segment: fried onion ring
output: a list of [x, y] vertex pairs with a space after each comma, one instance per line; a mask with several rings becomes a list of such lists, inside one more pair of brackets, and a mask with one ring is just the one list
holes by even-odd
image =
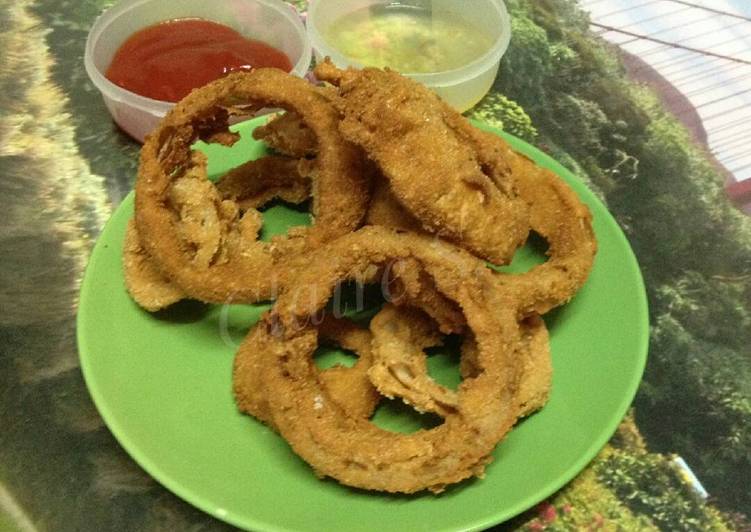
[[459, 114], [446, 112], [445, 117], [453, 131], [477, 151], [505, 161], [510, 169], [510, 177], [518, 194], [529, 206], [529, 227], [548, 242], [548, 261], [524, 273], [511, 276], [503, 275], [498, 277], [504, 287], [514, 290], [525, 302], [520, 309], [522, 315], [544, 314], [550, 310], [567, 302], [583, 285], [592, 269], [597, 249], [597, 244], [592, 225], [592, 216], [590, 211], [568, 184], [553, 172], [536, 164], [526, 156], [517, 152], [503, 139], [496, 134], [482, 130], [474, 126]]
[[[322, 476], [331, 476], [350, 486], [394, 492], [411, 493], [427, 489], [439, 493], [447, 485], [482, 473], [496, 444], [502, 439], [517, 419], [516, 398], [520, 375], [517, 352], [520, 337], [514, 300], [501, 291], [481, 261], [447, 244], [417, 235], [399, 234], [381, 227], [367, 227], [344, 236], [314, 253], [311, 262], [315, 267], [298, 271], [293, 283], [286, 286], [272, 309], [245, 340], [239, 350], [238, 358], [258, 351], [260, 394], [267, 398], [273, 423], [295, 451]], [[441, 426], [411, 434], [397, 434], [380, 429], [365, 419], [350, 415], [329, 395], [312, 361], [318, 334], [311, 317], [321, 310], [340, 281], [357, 277], [372, 267], [383, 268], [390, 260], [415, 259], [435, 283], [436, 289], [461, 307], [477, 344], [477, 355], [473, 364], [478, 373], [460, 384], [456, 413], [447, 416]]]
[[[269, 155], [259, 159], [249, 161], [231, 170], [221, 177], [216, 186], [223, 200], [234, 200], [241, 211], [260, 208], [270, 201], [277, 198], [292, 203], [302, 203], [310, 197], [310, 179], [300, 172], [301, 161]], [[135, 223], [132, 218], [128, 223], [123, 253], [123, 261], [124, 275], [127, 289], [134, 301], [147, 311], [153, 312], [167, 307], [187, 297], [182, 290], [173, 284], [141, 245]]]
[[[593, 266], [598, 245], [593, 230], [591, 212], [570, 187], [554, 173], [535, 164], [527, 158], [514, 152], [509, 147], [512, 170], [519, 193], [530, 205], [530, 223], [532, 230], [548, 241], [547, 260], [524, 273], [516, 274], [501, 274], [496, 277], [504, 289], [513, 291], [522, 302], [519, 313], [523, 316], [542, 314], [569, 301], [584, 284]], [[490, 135], [502, 142], [498, 136]]]
[[[377, 182], [367, 216], [368, 223], [415, 230], [415, 219], [419, 219], [425, 229], [444, 237], [479, 256], [497, 264], [508, 262], [517, 245], [526, 237], [526, 229], [530, 228], [547, 240], [549, 260], [522, 275], [498, 275], [500, 283], [526, 301], [520, 308], [520, 316], [543, 314], [569, 300], [583, 284], [592, 268], [597, 246], [592, 227], [591, 213], [567, 184], [551, 171], [538, 166], [524, 156], [517, 153], [499, 136], [479, 129], [427, 90], [387, 69], [339, 70], [327, 61], [316, 67], [316, 76], [339, 86], [341, 98], [338, 106], [344, 116], [340, 128], [346, 137], [364, 147], [369, 156], [377, 162], [387, 179], [388, 184]], [[426, 219], [425, 208], [439, 207], [442, 199], [431, 196], [435, 192], [449, 190], [442, 179], [461, 181], [465, 175], [458, 167], [446, 165], [446, 161], [459, 161], [462, 154], [476, 162], [486, 177], [497, 186], [502, 198], [519, 200], [529, 207], [524, 214], [509, 217], [519, 223], [511, 226], [512, 243], [490, 250], [503, 236], [494, 232], [509, 229], [507, 212], [495, 209], [496, 219], [479, 207], [473, 210], [480, 217], [475, 226], [472, 215], [454, 225], [431, 224], [430, 213]], [[455, 213], [461, 213], [466, 202], [452, 202]], [[440, 146], [440, 155], [431, 149], [431, 145]], [[413, 204], [413, 197], [428, 205]], [[528, 215], [526, 226], [518, 220]], [[466, 190], [463, 197], [472, 197]], [[487, 209], [493, 204], [484, 202]]]
[[[338, 134], [338, 115], [326, 96], [308, 82], [274, 69], [257, 69], [250, 72], [236, 72], [194, 91], [173, 108], [143, 145], [136, 188], [136, 223], [141, 244], [166, 276], [189, 297], [207, 302], [255, 302], [273, 297], [295, 259], [330, 240], [355, 229], [364, 217], [368, 194], [361, 152]], [[270, 242], [256, 241], [261, 215], [251, 209], [242, 214], [236, 201], [223, 199], [206, 177], [206, 158], [190, 149], [197, 139], [231, 144], [238, 138], [226, 128], [230, 117], [245, 116], [262, 107], [278, 107], [294, 111], [314, 134], [318, 142], [317, 157], [309, 164], [313, 195], [312, 210], [314, 221], [312, 227], [296, 228], [284, 237], [276, 237]]]
[[517, 197], [511, 181], [507, 164], [492, 150], [474, 149], [455, 132], [445, 115], [462, 116], [447, 106], [429, 89], [393, 71], [370, 68], [339, 70], [328, 60], [316, 66], [315, 73], [318, 78], [338, 86], [340, 98], [334, 101], [342, 114], [340, 130], [346, 138], [362, 147], [387, 178], [394, 196], [418, 219], [427, 230], [465, 247], [477, 255], [499, 265], [508, 263], [516, 250], [525, 240], [528, 232], [527, 205]]
[[[543, 314], [569, 301], [584, 284], [593, 266], [597, 248], [590, 211], [571, 188], [553, 172], [538, 166], [526, 157], [515, 152], [500, 138], [490, 133], [479, 136], [478, 143], [497, 144], [507, 151], [505, 156], [512, 164], [512, 175], [520, 197], [529, 204], [530, 228], [548, 243], [547, 260], [523, 273], [497, 273], [496, 278], [506, 289], [515, 291], [517, 298], [524, 302], [520, 307], [520, 317]], [[366, 219], [368, 223], [415, 231], [409, 215], [397, 201], [385, 185], [376, 184]]]

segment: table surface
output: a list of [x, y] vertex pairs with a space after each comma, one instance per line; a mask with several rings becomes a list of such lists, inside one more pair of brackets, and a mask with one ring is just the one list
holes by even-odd
[[[651, 335], [648, 365], [634, 405], [609, 443], [576, 479], [548, 500], [498, 528], [528, 530], [610, 529], [739, 530], [751, 528], [751, 308], [751, 221], [726, 200], [722, 173], [652, 91], [630, 79], [616, 51], [594, 37], [581, 10], [573, 0], [506, 0], [513, 19], [513, 40], [490, 95], [468, 114], [530, 141], [576, 172], [606, 204], [626, 234], [642, 267], [649, 298]], [[0, 283], [0, 530], [227, 530], [232, 528], [179, 500], [143, 472], [117, 444], [94, 407], [80, 372], [75, 334], [76, 311], [81, 278], [99, 231], [133, 185], [139, 146], [115, 127], [83, 68], [83, 50], [88, 28], [110, 1], [0, 0], [0, 209], [2, 213]]]

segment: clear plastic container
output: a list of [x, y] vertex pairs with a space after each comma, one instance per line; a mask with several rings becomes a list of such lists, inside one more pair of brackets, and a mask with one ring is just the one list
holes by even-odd
[[86, 70], [91, 80], [100, 91], [107, 107], [116, 123], [125, 131], [141, 142], [174, 104], [141, 96], [126, 90], [109, 81], [104, 74], [118, 48], [133, 33], [145, 27], [167, 20], [182, 18], [200, 18], [220, 23], [232, 28], [249, 38], [261, 41], [285, 53], [293, 65], [292, 75], [305, 76], [311, 64], [311, 47], [301, 20], [292, 6], [280, 0], [221, 0], [210, 2], [203, 0], [124, 0], [103, 13], [96, 21], [87, 38], [84, 61]]
[[[469, 2], [453, 0], [400, 0], [397, 5], [424, 10], [442, 11], [454, 14], [493, 39], [493, 44], [485, 53], [459, 68], [438, 72], [421, 73], [401, 72], [431, 88], [450, 104], [462, 112], [472, 107], [487, 93], [496, 77], [501, 59], [509, 44], [511, 32], [509, 15], [502, 0], [473, 0]], [[324, 39], [329, 25], [334, 24], [344, 15], [358, 10], [375, 6], [390, 6], [396, 3], [392, 0], [313, 0], [309, 5], [306, 25], [310, 41], [317, 59], [327, 56], [338, 66], [369, 66], [351, 60]]]

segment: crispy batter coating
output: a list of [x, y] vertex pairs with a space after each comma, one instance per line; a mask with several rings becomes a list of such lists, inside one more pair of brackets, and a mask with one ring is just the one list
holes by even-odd
[[520, 417], [529, 415], [543, 407], [548, 400], [552, 383], [552, 377], [553, 371], [548, 330], [543, 320], [538, 316], [530, 316], [521, 323], [523, 354], [522, 361], [523, 367], [521, 380], [517, 398]]
[[353, 367], [335, 366], [320, 372], [323, 385], [337, 402], [352, 416], [367, 419], [372, 415], [381, 397], [368, 377], [368, 370], [372, 363], [372, 335], [368, 329], [358, 326], [346, 319], [338, 319], [327, 314], [318, 326], [319, 342], [339, 347], [355, 353], [359, 358]]
[[185, 297], [182, 291], [174, 285], [165, 277], [140, 243], [135, 222], [131, 218], [127, 226], [123, 252], [123, 268], [126, 287], [132, 298], [144, 309], [152, 312], [164, 308], [181, 300]]
[[280, 199], [293, 204], [298, 204], [305, 201], [310, 197], [311, 187], [307, 164], [297, 159], [269, 155], [237, 166], [219, 179], [216, 185], [218, 191], [224, 200], [231, 200], [236, 201], [240, 210], [257, 209], [262, 207], [273, 199]]
[[[548, 242], [548, 261], [522, 274], [498, 274], [498, 280], [506, 287], [515, 291], [526, 302], [519, 308], [522, 316], [542, 314], [569, 301], [585, 282], [593, 266], [597, 248], [597, 244], [592, 225], [592, 214], [568, 184], [550, 170], [539, 166], [525, 156], [513, 150], [506, 141], [494, 134], [480, 130], [463, 120], [454, 120], [453, 126], [473, 149], [484, 152], [488, 158], [493, 157], [505, 160], [510, 166], [510, 176], [519, 197], [528, 204], [529, 224], [531, 229]], [[376, 181], [366, 219], [367, 223], [418, 232], [412, 214], [400, 204], [386, 183]], [[459, 242], [460, 246], [467, 248], [463, 243]]]
[[378, 173], [373, 180], [373, 188], [370, 203], [366, 214], [365, 223], [371, 225], [378, 225], [415, 232], [423, 232], [420, 221], [416, 218], [405, 208], [400, 204], [390, 189], [389, 183], [387, 179]]
[[444, 416], [450, 415], [456, 412], [459, 402], [458, 393], [435, 382], [427, 373], [427, 357], [424, 350], [441, 344], [441, 340], [431, 319], [424, 313], [414, 308], [385, 305], [381, 310], [370, 322], [370, 329], [373, 336], [373, 362], [368, 374], [380, 393], [390, 398], [397, 396], [420, 412], [431, 412]]
[[327, 61], [317, 65], [315, 72], [318, 78], [338, 86], [340, 98], [336, 102], [343, 116], [339, 129], [346, 138], [362, 147], [371, 159], [375, 161], [389, 182], [394, 195], [422, 224], [426, 229], [462, 246], [496, 264], [508, 264], [514, 252], [525, 240], [528, 232], [527, 205], [517, 198], [508, 174], [508, 167], [500, 157], [488, 157], [488, 151], [473, 149], [455, 129], [447, 117], [457, 120], [467, 120], [445, 104], [429, 89], [393, 71], [370, 68], [339, 70]]
[[548, 261], [521, 275], [502, 275], [498, 277], [505, 288], [516, 290], [517, 295], [526, 300], [519, 310], [523, 316], [546, 313], [550, 310], [567, 302], [583, 285], [592, 269], [597, 249], [597, 244], [592, 225], [592, 216], [590, 211], [568, 184], [553, 172], [536, 164], [526, 156], [513, 150], [509, 144], [499, 136], [477, 128], [461, 117], [447, 113], [446, 117], [455, 132], [476, 151], [484, 153], [486, 157], [505, 161], [509, 168], [511, 181], [520, 198], [529, 206], [529, 223], [531, 230], [543, 237], [548, 243]]
[[[516, 397], [520, 374], [517, 352], [520, 336], [514, 305], [492, 280], [492, 275], [479, 260], [447, 244], [413, 234], [399, 234], [381, 227], [368, 227], [343, 237], [315, 252], [311, 262], [315, 267], [298, 271], [294, 283], [286, 286], [274, 307], [241, 346], [238, 358], [250, 352], [261, 352], [258, 369], [274, 424], [296, 452], [322, 476], [333, 476], [346, 485], [393, 492], [441, 491], [447, 485], [482, 473], [494, 447], [516, 421]], [[324, 387], [311, 358], [317, 344], [317, 332], [310, 320], [325, 304], [338, 282], [356, 276], [374, 266], [382, 269], [389, 260], [415, 259], [430, 276], [439, 291], [460, 305], [477, 342], [476, 366], [480, 374], [460, 385], [457, 413], [447, 416], [439, 427], [410, 434], [388, 432], [359, 417], [351, 416], [336, 403]]]
[[[278, 432], [317, 473], [353, 487], [400, 493], [441, 492], [446, 486], [483, 473], [495, 447], [519, 418], [533, 413], [547, 402], [553, 378], [548, 331], [540, 315], [568, 301], [584, 283], [593, 265], [597, 247], [589, 210], [559, 177], [512, 150], [505, 140], [476, 128], [427, 89], [387, 69], [339, 70], [326, 60], [315, 69], [318, 77], [335, 85], [323, 89], [270, 68], [232, 74], [192, 93], [175, 107], [143, 146], [136, 190], [136, 216], [128, 225], [123, 260], [126, 284], [135, 301], [152, 311], [185, 297], [211, 302], [253, 302], [279, 296], [273, 308], [251, 329], [235, 357], [232, 377], [234, 398], [240, 411], [254, 416]], [[237, 167], [215, 184], [206, 178], [206, 158], [189, 147], [198, 139], [230, 145], [238, 138], [226, 128], [230, 118], [273, 106], [286, 110], [253, 133], [278, 153]], [[340, 283], [350, 281], [380, 284], [387, 302], [365, 328], [326, 312], [326, 305]], [[268, 243], [257, 240], [263, 222], [258, 208], [275, 197], [295, 203], [312, 198], [313, 227], [293, 229]], [[369, 422], [382, 394], [443, 418], [442, 425], [410, 434], [388, 432]], [[460, 363], [461, 383], [455, 391], [438, 384], [428, 375], [425, 349], [441, 344], [443, 334], [463, 334]], [[507, 264], [532, 230], [548, 242], [548, 261], [522, 274], [497, 273], [485, 263]], [[318, 370], [313, 357], [319, 343], [330, 343], [358, 354], [356, 365]]]
[[[400, 308], [387, 304], [370, 322], [370, 329], [373, 335], [373, 360], [369, 373], [370, 378], [380, 393], [388, 397], [398, 396], [419, 411], [447, 415], [455, 411], [458, 403], [458, 393], [435, 382], [427, 373], [427, 359], [424, 349], [441, 344], [434, 323], [425, 313], [414, 308]], [[552, 381], [552, 366], [547, 329], [543, 320], [537, 315], [519, 323], [522, 336], [519, 352], [520, 360], [523, 367], [517, 398], [517, 410], [520, 417], [526, 416], [541, 408], [547, 401]], [[476, 377], [481, 373], [475, 365], [478, 353], [474, 339], [470, 333], [462, 343], [460, 367], [463, 380]]]
[[549, 170], [539, 167], [526, 157], [516, 154], [512, 160], [512, 172], [516, 179], [519, 194], [530, 204], [530, 224], [532, 229], [548, 242], [548, 259], [543, 263], [522, 274], [496, 276], [504, 289], [513, 291], [523, 303], [519, 308], [522, 316], [542, 314], [569, 301], [584, 284], [593, 266], [597, 249], [597, 243], [592, 225], [592, 216], [590, 211], [571, 188], [560, 178]]
[[[136, 186], [136, 222], [142, 245], [157, 262], [161, 271], [189, 297], [208, 302], [253, 302], [271, 298], [286, 279], [291, 265], [305, 253], [360, 226], [367, 204], [368, 186], [362, 170], [363, 159], [360, 151], [341, 137], [337, 128], [338, 115], [326, 96], [308, 82], [274, 69], [257, 69], [250, 72], [236, 72], [196, 90], [176, 105], [144, 143]], [[206, 160], [199, 154], [191, 151], [190, 146], [198, 139], [232, 144], [237, 137], [226, 128], [230, 116], [244, 116], [261, 107], [279, 107], [295, 111], [314, 133], [318, 143], [318, 154], [312, 162], [308, 173], [311, 178], [313, 226], [291, 230], [288, 235], [263, 242], [257, 241], [257, 215], [242, 213], [236, 201], [223, 199], [215, 187], [206, 178]]]
[[[549, 342], [548, 330], [543, 320], [538, 316], [531, 316], [520, 322], [520, 327], [522, 336], [521, 340], [520, 359], [523, 366], [521, 379], [517, 397], [517, 406], [520, 417], [528, 416], [543, 407], [547, 402], [552, 384], [552, 376], [553, 370]], [[462, 378], [473, 378], [479, 374], [475, 362], [478, 352], [474, 339], [471, 334], [465, 337], [461, 348], [460, 369]]]
[[386, 300], [397, 306], [410, 306], [421, 310], [433, 319], [439, 331], [445, 334], [455, 333], [460, 334], [465, 331], [466, 321], [459, 305], [436, 289], [432, 280], [414, 259], [401, 259], [390, 264], [383, 276], [388, 276], [389, 283], [385, 287], [388, 291]]
[[276, 116], [266, 124], [256, 128], [253, 133], [253, 137], [264, 142], [278, 152], [288, 156], [300, 158], [316, 155], [318, 146], [315, 135], [312, 130], [305, 125], [299, 114], [292, 112], [287, 112]]
[[[359, 357], [353, 367], [335, 366], [318, 372], [319, 378], [329, 397], [351, 416], [366, 419], [371, 416], [381, 397], [369, 380], [367, 372], [372, 362], [372, 336], [368, 329], [360, 327], [348, 320], [327, 315], [318, 326], [319, 341], [351, 351]], [[265, 351], [265, 339], [261, 328], [257, 327], [250, 331], [250, 337], [246, 341], [260, 347], [254, 350], [241, 350], [235, 358], [233, 369], [233, 391], [238, 409], [242, 412], [252, 415], [269, 426], [275, 427], [263, 381], [262, 357]]]
[[[231, 200], [236, 202], [241, 212], [248, 211], [241, 219], [247, 234], [257, 234], [261, 227], [262, 222], [259, 214], [252, 210], [260, 208], [273, 199], [278, 198], [293, 203], [301, 203], [310, 197], [310, 179], [300, 171], [301, 162], [295, 159], [272, 156], [267, 156], [260, 159], [249, 161], [231, 170], [218, 181], [216, 187], [223, 200]], [[130, 220], [128, 227], [123, 253], [123, 263], [126, 286], [132, 298], [144, 309], [153, 312], [164, 308], [185, 298], [183, 291], [173, 284], [159, 268], [158, 262], [151, 258], [140, 243], [134, 221]]]

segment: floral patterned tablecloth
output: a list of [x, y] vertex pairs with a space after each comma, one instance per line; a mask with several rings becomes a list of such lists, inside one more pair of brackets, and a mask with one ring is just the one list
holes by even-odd
[[[513, 38], [492, 91], [469, 115], [507, 130], [540, 147], [574, 171], [605, 202], [630, 240], [643, 270], [650, 304], [651, 341], [647, 370], [633, 406], [609, 443], [579, 476], [556, 495], [499, 528], [527, 530], [751, 530], [751, 220], [733, 207], [724, 194], [722, 172], [714, 166], [706, 151], [663, 106], [659, 95], [629, 76], [629, 60], [589, 32], [587, 15], [574, 0], [505, 0], [512, 16]], [[223, 530], [231, 527], [189, 506], [156, 483], [125, 454], [104, 425], [89, 397], [79, 367], [75, 336], [76, 305], [81, 278], [94, 243], [105, 222], [133, 185], [139, 146], [114, 126], [97, 92], [85, 75], [82, 58], [86, 33], [109, 0], [0, 0], [0, 196], [2, 260], [0, 271], [0, 530]]]

